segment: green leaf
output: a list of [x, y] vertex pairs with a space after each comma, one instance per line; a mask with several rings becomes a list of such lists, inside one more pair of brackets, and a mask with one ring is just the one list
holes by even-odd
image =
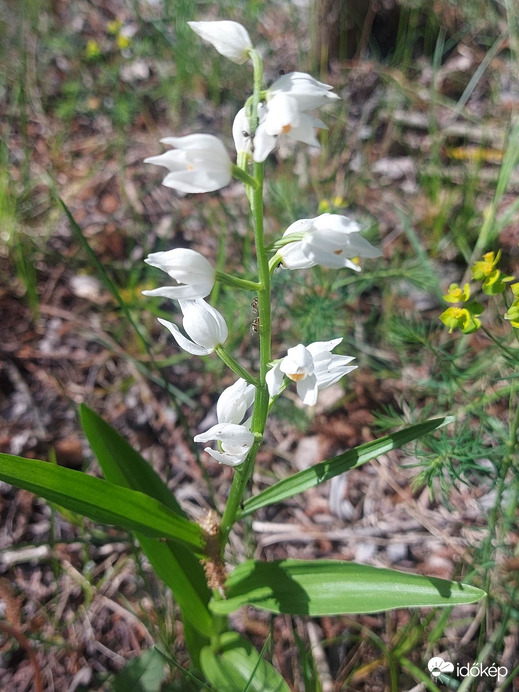
[[[97, 458], [106, 480], [121, 486], [140, 490], [160, 501], [174, 511], [185, 517], [185, 513], [166, 485], [150, 465], [119, 433], [92, 410], [83, 404], [79, 407], [81, 423], [91, 447]], [[213, 617], [208, 608], [211, 593], [208, 587], [202, 566], [194, 554], [188, 549], [171, 541], [162, 542], [136, 533], [142, 550], [147, 556], [155, 572], [171, 590], [181, 609], [184, 619], [188, 619], [197, 630], [198, 634], [209, 635], [215, 631]]]
[[118, 485], [139, 490], [154, 498], [185, 518], [186, 514], [172, 493], [153, 468], [116, 430], [96, 413], [84, 404], [79, 407], [81, 424], [85, 434], [107, 480]]
[[152, 648], [142, 653], [128, 662], [123, 669], [114, 679], [112, 685], [113, 692], [155, 692], [160, 692], [162, 683], [166, 676], [166, 671], [163, 657], [156, 649]]
[[288, 559], [274, 562], [247, 561], [238, 566], [229, 576], [226, 582], [227, 600], [213, 601], [210, 606], [214, 613], [229, 615], [243, 605], [251, 605], [276, 613], [318, 616], [375, 612], [398, 608], [448, 606], [472, 603], [482, 598], [486, 592], [473, 586], [432, 577], [406, 573], [349, 562], [329, 560], [309, 561]]
[[122, 487], [84, 473], [54, 465], [47, 462], [0, 453], [0, 480], [30, 491], [75, 512], [82, 514], [100, 523], [111, 524], [155, 538], [169, 538], [173, 541], [185, 545], [198, 553], [203, 554], [205, 545], [204, 533], [200, 526], [183, 518], [158, 501], [140, 492]]
[[290, 688], [273, 666], [264, 659], [260, 655], [250, 642], [234, 632], [226, 632], [220, 636], [220, 647], [216, 653], [211, 647], [206, 647], [202, 650], [200, 659], [203, 673], [210, 684], [219, 692], [244, 692], [245, 688], [249, 692], [290, 692]]
[[279, 482], [245, 501], [243, 508], [237, 518], [241, 518], [261, 508], [278, 502], [309, 489], [347, 471], [358, 467], [382, 454], [400, 447], [454, 420], [451, 416], [413, 425], [405, 429], [357, 447], [333, 458], [316, 464]]
[[[190, 550], [181, 545], [176, 545], [171, 541], [163, 542], [137, 534], [141, 548], [148, 558], [156, 574], [171, 590], [180, 607], [183, 617], [191, 622], [198, 632], [198, 638], [202, 635], [209, 636], [215, 632], [214, 618], [208, 608], [211, 593], [207, 586], [205, 575], [200, 563]], [[192, 655], [196, 653], [189, 650]]]

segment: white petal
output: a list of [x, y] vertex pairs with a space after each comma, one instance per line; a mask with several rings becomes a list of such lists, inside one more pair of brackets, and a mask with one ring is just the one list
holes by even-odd
[[241, 424], [248, 408], [252, 405], [255, 394], [255, 387], [247, 383], [244, 379], [240, 378], [232, 385], [226, 388], [219, 397], [217, 404], [217, 418], [219, 423], [230, 423]]
[[169, 172], [161, 183], [165, 186], [183, 193], [202, 193], [215, 191], [227, 186], [231, 182], [232, 176], [226, 173], [222, 175], [213, 175], [209, 172], [204, 170], [196, 170], [190, 171], [186, 170], [181, 172]]
[[202, 298], [208, 295], [211, 291], [215, 281], [215, 271], [209, 262], [199, 253], [189, 249], [177, 248], [164, 252], [151, 253], [145, 260], [148, 265], [160, 268], [181, 284], [187, 285], [160, 288], [143, 292], [144, 295], [159, 296], [176, 299], [187, 299]]
[[294, 127], [288, 132], [288, 136], [293, 140], [305, 143], [310, 146], [320, 148], [320, 144], [316, 137], [314, 119], [305, 114], [301, 114], [300, 121], [298, 125]]
[[187, 339], [180, 331], [176, 325], [158, 317], [158, 321], [166, 327], [167, 327], [181, 348], [194, 355], [200, 356], [209, 355], [212, 351], [212, 349], [207, 349]]
[[238, 64], [243, 64], [249, 57], [249, 50], [252, 49], [252, 42], [246, 29], [238, 22], [226, 21], [192, 21], [188, 23], [192, 30], [205, 40], [212, 44], [218, 52], [234, 62]]
[[207, 442], [211, 440], [217, 440], [225, 444], [240, 447], [251, 446], [254, 441], [254, 435], [245, 426], [236, 424], [226, 423], [218, 423], [205, 432], [199, 434], [194, 437], [194, 442]]
[[316, 262], [308, 258], [304, 253], [302, 249], [302, 242], [298, 241], [282, 247], [278, 252], [282, 259], [283, 265], [288, 269], [292, 270], [312, 267], [316, 266]]
[[358, 233], [362, 230], [361, 226], [355, 221], [343, 215], [334, 214], [327, 212], [329, 213], [324, 213], [312, 220], [314, 228], [323, 231], [336, 231], [342, 234]]
[[215, 156], [220, 157], [227, 157], [227, 152], [225, 146], [222, 141], [214, 135], [203, 133], [196, 133], [180, 137], [169, 137], [161, 138], [160, 142], [171, 146], [182, 151], [197, 152], [204, 152], [211, 153]]
[[[294, 242], [282, 247], [278, 252], [282, 259], [285, 267], [292, 270], [303, 268], [309, 268], [317, 264], [308, 258], [302, 251], [302, 239], [298, 239]], [[303, 238], [303, 234], [311, 230], [313, 228], [311, 219], [299, 219], [290, 225], [283, 234], [283, 239], [291, 235], [298, 234]]]
[[227, 465], [233, 467], [237, 466], [244, 462], [248, 454], [248, 450], [240, 454], [231, 454], [227, 452], [223, 452], [207, 447], [204, 450], [211, 456], [221, 464]]
[[228, 155], [223, 142], [213, 135], [201, 134], [195, 134], [182, 137], [170, 137], [160, 140], [176, 148], [161, 155], [149, 157], [144, 162], [166, 167], [170, 171], [163, 181], [164, 185], [186, 193], [214, 191], [228, 185], [232, 178], [232, 163]]
[[300, 121], [300, 113], [297, 102], [293, 97], [281, 93], [268, 101], [267, 112], [264, 122], [265, 130], [268, 135], [275, 136], [281, 134], [288, 134], [293, 128], [298, 126]]
[[244, 152], [248, 154], [252, 154], [252, 139], [250, 133], [250, 124], [246, 114], [245, 108], [241, 108], [238, 112], [233, 122], [232, 131], [235, 146], [237, 153]]
[[314, 359], [324, 352], [330, 352], [338, 345], [342, 342], [343, 338], [341, 337], [335, 339], [327, 341], [318, 342], [314, 342], [310, 344], [305, 348], [313, 355]]
[[207, 303], [202, 299], [191, 300], [183, 301], [182, 299], [179, 303], [184, 316], [183, 326], [186, 332], [194, 342], [212, 351], [216, 345], [223, 344], [227, 338], [228, 334], [227, 325], [222, 315], [214, 308]]
[[321, 106], [327, 102], [338, 100], [340, 97], [330, 91], [334, 88], [318, 81], [309, 74], [298, 72], [292, 72], [282, 76], [275, 81], [268, 90], [269, 95], [273, 97], [280, 93], [285, 93], [297, 99], [300, 110], [307, 111]]
[[270, 398], [278, 395], [282, 386], [284, 379], [284, 375], [280, 369], [280, 363], [278, 362], [266, 373], [266, 381]]
[[[316, 366], [315, 375], [317, 380], [318, 390], [323, 389], [337, 382], [345, 375], [357, 368], [357, 366], [349, 366], [344, 364], [344, 361], [334, 359], [341, 359], [341, 356], [334, 356], [328, 365], [322, 369], [318, 366]], [[348, 360], [353, 360], [353, 358], [344, 357]]]
[[318, 389], [317, 380], [316, 376], [312, 374], [304, 379], [297, 382], [297, 393], [305, 405], [312, 406], [317, 402]]
[[255, 162], [263, 162], [274, 149], [277, 142], [277, 138], [266, 133], [265, 124], [264, 122], [259, 124], [254, 136], [254, 143], [253, 158]]
[[210, 294], [212, 288], [212, 284], [193, 284], [187, 285], [158, 287], [160, 288], [141, 291], [142, 294], [148, 296], [160, 297], [177, 300], [203, 298]]
[[302, 234], [312, 230], [313, 226], [313, 219], [299, 219], [291, 224], [286, 230], [283, 235], [283, 237], [296, 233]]
[[287, 350], [287, 356], [281, 360], [280, 367], [281, 371], [294, 381], [299, 381], [313, 374], [313, 359], [311, 353], [301, 344]]

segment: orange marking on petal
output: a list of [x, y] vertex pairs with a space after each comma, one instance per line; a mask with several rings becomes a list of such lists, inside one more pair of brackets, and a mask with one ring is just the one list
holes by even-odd
[[282, 127], [281, 132], [282, 134], [286, 134], [291, 131], [292, 127], [290, 124], [287, 124]]

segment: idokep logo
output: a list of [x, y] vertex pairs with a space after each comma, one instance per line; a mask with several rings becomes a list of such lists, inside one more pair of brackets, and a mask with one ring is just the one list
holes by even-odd
[[450, 662], [446, 662], [443, 658], [439, 657], [434, 657], [428, 661], [428, 669], [433, 677], [438, 677], [442, 673], [452, 673], [454, 670], [454, 665]]
[[454, 673], [459, 677], [496, 677], [502, 681], [508, 674], [508, 669], [504, 666], [499, 666], [492, 664], [486, 667], [482, 663], [461, 665], [456, 664], [456, 669], [453, 663], [446, 661], [440, 657], [434, 657], [428, 661], [428, 668], [432, 677], [437, 678], [443, 674]]

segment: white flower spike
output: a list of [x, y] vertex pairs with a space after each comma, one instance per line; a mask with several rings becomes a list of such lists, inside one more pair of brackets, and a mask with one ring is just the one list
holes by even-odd
[[215, 439], [219, 444], [220, 450], [214, 450], [210, 447], [206, 447], [205, 451], [220, 463], [232, 466], [236, 466], [244, 462], [251, 447], [254, 441], [254, 435], [245, 426], [232, 423], [219, 423], [204, 433], [199, 434], [194, 437], [194, 441], [204, 443]]
[[217, 21], [192, 21], [188, 23], [192, 30], [203, 39], [213, 45], [218, 52], [237, 64], [244, 64], [249, 58], [249, 53], [253, 46], [249, 35], [246, 29], [240, 24], [234, 21], [222, 20]]
[[244, 379], [240, 378], [232, 385], [226, 388], [219, 397], [216, 410], [218, 423], [226, 423], [241, 424], [248, 410], [254, 401], [255, 391], [254, 385], [247, 383]]
[[318, 265], [330, 268], [342, 268], [346, 267], [360, 272], [360, 267], [350, 260], [356, 257], [376, 258], [382, 255], [381, 251], [373, 246], [364, 238], [360, 235], [361, 227], [354, 221], [344, 216], [326, 213], [312, 219], [301, 219], [290, 225], [283, 235], [284, 239], [293, 234], [302, 234], [302, 238], [281, 248], [278, 253], [282, 260], [284, 266], [289, 269], [307, 268]]
[[170, 171], [163, 180], [161, 184], [184, 193], [198, 193], [215, 191], [226, 186], [231, 182], [233, 165], [221, 140], [213, 135], [205, 134], [194, 134], [181, 137], [171, 137], [165, 138], [159, 141], [176, 148], [159, 155], [146, 158], [143, 162], [166, 167]]
[[193, 300], [180, 300], [179, 304], [183, 314], [183, 325], [186, 332], [191, 339], [186, 338], [175, 324], [161, 318], [157, 320], [162, 324], [167, 327], [181, 348], [194, 355], [208, 355], [214, 351], [216, 346], [224, 343], [228, 335], [228, 328], [224, 318], [218, 311], [201, 299]]
[[305, 405], [316, 405], [318, 391], [332, 385], [357, 367], [348, 365], [354, 357], [335, 355], [330, 352], [342, 341], [342, 337], [326, 342], [314, 342], [306, 347], [301, 344], [289, 349], [286, 357], [276, 363], [267, 374], [267, 384], [270, 397], [278, 395], [283, 383], [284, 375], [296, 383], [297, 393]]
[[210, 294], [215, 282], [215, 271], [207, 259], [197, 252], [190, 249], [177, 248], [168, 251], [151, 253], [144, 261], [151, 266], [159, 268], [181, 285], [175, 286], [169, 286], [143, 291], [144, 296], [158, 296], [177, 300], [203, 298]]
[[312, 117], [306, 111], [319, 107], [340, 97], [331, 92], [332, 87], [316, 80], [306, 73], [295, 72], [284, 75], [274, 82], [267, 91], [266, 113], [260, 120], [254, 139], [254, 160], [258, 162], [264, 161], [275, 147], [278, 135], [287, 135], [293, 140], [302, 142], [315, 147], [321, 147], [315, 135], [315, 128], [327, 129], [326, 125], [320, 120]]

